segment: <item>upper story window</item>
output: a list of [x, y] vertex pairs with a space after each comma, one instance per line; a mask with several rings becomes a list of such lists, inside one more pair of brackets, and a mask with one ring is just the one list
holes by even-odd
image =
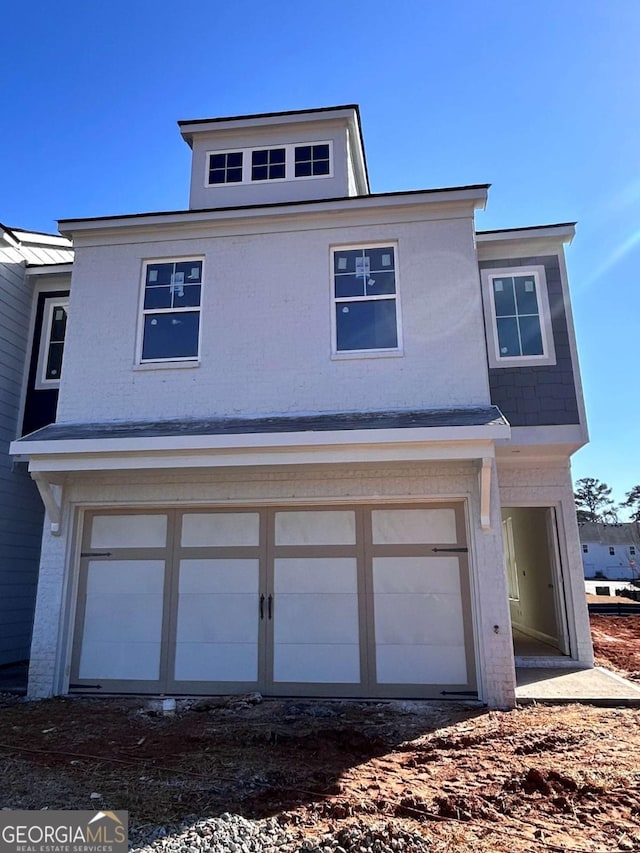
[[306, 177], [318, 175], [328, 175], [330, 171], [330, 163], [329, 144], [298, 146], [295, 149], [295, 177]]
[[37, 372], [35, 386], [36, 390], [45, 390], [59, 387], [62, 370], [62, 362], [67, 323], [68, 298], [52, 298], [45, 299], [41, 338], [39, 346]]
[[635, 546], [630, 546], [629, 550], [630, 556], [635, 556], [636, 554], [636, 550]]
[[609, 555], [614, 556], [615, 554], [615, 547], [611, 546], [609, 546]]
[[226, 184], [236, 185], [267, 181], [283, 181], [332, 177], [332, 156], [333, 146], [331, 141], [310, 143], [296, 143], [271, 147], [250, 148], [230, 151], [212, 151], [207, 153], [206, 164], [205, 186], [214, 186]]
[[209, 155], [208, 170], [208, 184], [216, 184], [235, 183], [242, 182], [243, 170], [243, 152], [224, 152]]
[[386, 245], [336, 248], [332, 252], [333, 342], [333, 355], [351, 353], [398, 353], [401, 349], [400, 315], [397, 286], [396, 246]]
[[589, 549], [587, 544], [583, 544], [582, 547], [583, 554], [584, 553], [588, 553]]
[[200, 311], [203, 263], [202, 258], [152, 261], [144, 263], [141, 342], [139, 357], [139, 362], [152, 362], [197, 360], [199, 352]]
[[255, 181], [281, 179], [285, 178], [285, 148], [276, 148], [274, 149], [266, 149], [256, 150], [252, 152], [252, 157], [251, 180]]
[[542, 266], [486, 270], [482, 271], [483, 295], [490, 367], [536, 366], [556, 363], [545, 272]]

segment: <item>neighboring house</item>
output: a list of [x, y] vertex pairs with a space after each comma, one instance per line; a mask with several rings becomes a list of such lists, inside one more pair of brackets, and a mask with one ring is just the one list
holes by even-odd
[[118, 692], [193, 694], [259, 690], [269, 695], [473, 698], [504, 708], [514, 704], [515, 664], [593, 665], [569, 461], [587, 437], [563, 249], [574, 235], [573, 223], [477, 233], [473, 213], [486, 204], [488, 185], [374, 194], [370, 190], [358, 108], [346, 107], [180, 122], [181, 134], [193, 151], [189, 210], [61, 221], [60, 227], [76, 248], [68, 333], [56, 423], [14, 443], [12, 450], [37, 477], [47, 511], [30, 672], [30, 695]]
[[585, 579], [636, 580], [640, 580], [639, 560], [640, 556], [640, 522], [617, 523], [613, 524], [605, 523], [581, 522], [579, 528]]
[[24, 464], [14, 462], [8, 454], [9, 443], [17, 437], [54, 421], [61, 363], [62, 342], [52, 338], [52, 332], [64, 335], [64, 329], [54, 317], [54, 305], [61, 305], [68, 298], [72, 253], [69, 240], [62, 237], [9, 228], [0, 224], [0, 455], [0, 665], [26, 660], [29, 656], [42, 532], [43, 510], [38, 491]]

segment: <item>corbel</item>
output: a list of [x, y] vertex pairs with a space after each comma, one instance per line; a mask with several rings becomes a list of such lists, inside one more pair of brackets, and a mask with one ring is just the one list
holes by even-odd
[[38, 489], [50, 523], [50, 531], [52, 535], [59, 536], [60, 534], [61, 517], [62, 513], [61, 506], [61, 488], [54, 490], [53, 484], [42, 474], [34, 471], [31, 475]]

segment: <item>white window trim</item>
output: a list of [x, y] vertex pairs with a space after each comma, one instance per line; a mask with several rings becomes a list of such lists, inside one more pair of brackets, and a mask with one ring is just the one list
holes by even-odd
[[39, 344], [37, 368], [35, 382], [34, 386], [36, 390], [49, 390], [59, 388], [60, 384], [60, 376], [56, 379], [47, 379], [46, 374], [49, 348], [53, 318], [54, 308], [61, 307], [68, 313], [69, 297], [51, 297], [44, 300], [44, 308], [41, 332]]
[[[282, 144], [265, 144], [247, 148], [232, 148], [207, 151], [205, 157], [205, 167], [204, 184], [205, 188], [268, 184], [295, 181], [317, 180], [334, 177], [333, 140], [314, 140]], [[295, 176], [295, 148], [315, 145], [329, 145], [329, 172], [323, 175]], [[285, 178], [268, 178], [261, 180], [252, 180], [251, 176], [252, 166], [252, 154], [256, 151], [270, 150], [285, 149]], [[242, 153], [242, 182], [209, 183], [209, 163], [211, 155], [231, 154], [229, 153]]]
[[[399, 278], [399, 262], [398, 243], [394, 240], [373, 242], [365, 242], [353, 244], [331, 246], [329, 255], [331, 312], [331, 360], [345, 360], [363, 358], [400, 357], [404, 355]], [[389, 301], [395, 299], [396, 311], [397, 337], [397, 347], [355, 350], [337, 350], [336, 303], [344, 301], [360, 301], [364, 302], [385, 300]], [[355, 250], [362, 250], [380, 248], [393, 247], [394, 255], [395, 295], [389, 294], [374, 296], [339, 298], [335, 296], [334, 267], [334, 256], [336, 252]]]
[[[202, 325], [205, 272], [205, 258], [201, 255], [187, 255], [162, 258], [155, 258], [143, 259], [142, 263], [138, 318], [138, 332], [134, 368], [156, 368], [184, 366], [197, 366], [200, 362], [202, 335]], [[187, 261], [196, 261], [202, 263], [200, 299], [199, 307], [187, 306], [183, 308], [144, 309], [146, 274], [147, 267], [152, 264], [169, 263], [180, 263]], [[168, 314], [192, 312], [197, 310], [199, 314], [197, 356], [176, 357], [157, 359], [143, 359], [142, 355], [144, 340], [144, 321], [147, 313], [164, 313]]]
[[[481, 278], [489, 368], [499, 368], [556, 365], [556, 358], [545, 270], [544, 265], [520, 266], [486, 269], [481, 270]], [[532, 275], [534, 279], [538, 304], [543, 350], [543, 355], [528, 355], [500, 357], [494, 295], [492, 283], [494, 278]]]
[[517, 564], [513, 532], [512, 519], [510, 516], [502, 521], [503, 545], [508, 593], [509, 601], [520, 601], [520, 599]]

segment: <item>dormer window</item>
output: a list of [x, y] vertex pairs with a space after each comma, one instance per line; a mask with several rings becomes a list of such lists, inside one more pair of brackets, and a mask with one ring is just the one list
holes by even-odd
[[269, 181], [289, 181], [315, 179], [333, 177], [333, 145], [331, 141], [309, 143], [295, 143], [268, 148], [264, 146], [231, 151], [208, 151], [206, 158], [205, 186], [244, 185]]
[[280, 179], [285, 179], [285, 148], [276, 148], [274, 149], [267, 149], [253, 150], [252, 156], [251, 180], [256, 181]]
[[297, 146], [295, 149], [295, 177], [306, 177], [320, 175], [328, 175], [330, 172], [330, 157], [328, 144]]
[[243, 152], [223, 152], [209, 154], [208, 179], [209, 184], [241, 183], [243, 178]]

